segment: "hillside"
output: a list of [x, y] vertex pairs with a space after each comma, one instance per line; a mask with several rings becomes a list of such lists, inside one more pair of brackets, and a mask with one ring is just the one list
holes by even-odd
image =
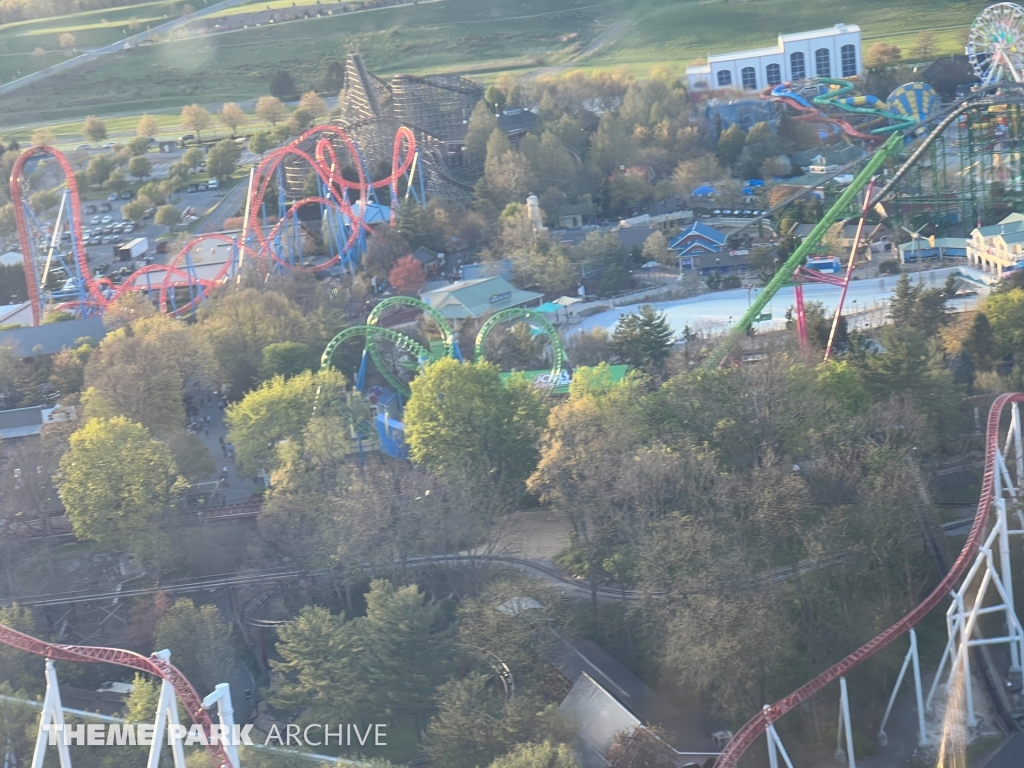
[[[888, 0], [823, 0], [798, 5], [780, 0], [729, 2], [722, 0], [602, 0], [438, 0], [403, 7], [377, 8], [245, 28], [225, 22], [224, 31], [125, 51], [34, 88], [8, 95], [0, 124], [10, 125], [76, 118], [87, 113], [108, 114], [176, 109], [191, 101], [214, 105], [227, 100], [243, 101], [263, 94], [274, 71], [287, 68], [302, 88], [317, 87], [329, 63], [351, 50], [360, 51], [371, 70], [384, 75], [400, 72], [456, 72], [487, 80], [504, 71], [523, 73], [543, 67], [625, 67], [640, 75], [659, 64], [680, 72], [694, 59], [713, 51], [768, 45], [777, 33], [829, 26], [838, 22], [861, 24], [866, 45], [879, 40], [896, 42], [910, 55], [916, 35], [925, 28], [936, 31], [940, 53], [959, 51], [966, 30], [981, 6], [960, 0], [907, 0], [897, 6]], [[93, 13], [16, 25], [0, 32], [0, 46], [12, 53], [0, 59], [0, 76], [10, 79], [11, 70], [39, 40], [53, 45], [61, 28], [72, 28], [76, 37], [97, 45], [116, 37], [132, 9], [118, 9], [118, 20]], [[143, 4], [155, 18], [169, 7], [163, 2]], [[255, 5], [239, 5], [238, 12], [252, 12]]]

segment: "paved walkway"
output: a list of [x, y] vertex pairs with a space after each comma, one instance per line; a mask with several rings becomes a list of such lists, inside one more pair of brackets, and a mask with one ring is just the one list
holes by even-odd
[[[199, 420], [203, 420], [197, 434], [216, 464], [216, 471], [206, 480], [215, 481], [221, 477], [223, 468], [227, 466], [227, 498], [232, 501], [241, 501], [258, 487], [254, 476], [241, 476], [236, 458], [227, 457], [221, 445], [220, 438], [227, 440], [227, 430], [225, 424], [225, 412], [219, 407], [220, 399], [216, 396], [210, 396], [200, 404]], [[209, 423], [204, 422], [207, 416], [211, 417]]]

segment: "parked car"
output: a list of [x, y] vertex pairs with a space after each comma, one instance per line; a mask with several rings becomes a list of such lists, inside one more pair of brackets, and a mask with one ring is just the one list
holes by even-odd
[[107, 198], [108, 202], [112, 202], [117, 200], [118, 198], [118, 194], [116, 193], [110, 193]]
[[198, 191], [198, 184], [193, 183], [188, 185], [187, 192], [192, 193], [194, 193]]
[[207, 191], [208, 187], [209, 186], [205, 183], [199, 183], [197, 186], [197, 191]]
[[132, 190], [125, 190], [120, 195], [120, 199], [125, 200], [130, 200], [134, 198], [135, 194]]
[[110, 202], [105, 202], [99, 205], [99, 212], [109, 212], [112, 210], [112, 206]]
[[101, 217], [98, 215], [96, 215], [91, 218], [90, 223], [92, 226], [99, 225], [101, 222]]
[[135, 225], [131, 223], [127, 223], [122, 230], [125, 234], [132, 233], [135, 229]]
[[143, 218], [147, 219], [151, 218], [155, 215], [156, 209], [155, 207], [149, 207], [144, 213]]
[[88, 204], [84, 207], [83, 212], [85, 214], [94, 214], [97, 210], [96, 205], [92, 204]]
[[212, 178], [207, 181], [207, 189], [214, 190], [218, 189], [219, 183], [216, 178]]
[[102, 217], [101, 221], [104, 225], [111, 224], [113, 220], [111, 216], [110, 215], [106, 215]]
[[87, 151], [91, 150], [91, 146], [88, 144], [82, 144], [77, 147], [77, 150], [82, 151]]
[[105, 245], [111, 243], [113, 239], [113, 235], [106, 235], [102, 237], [101, 243]]

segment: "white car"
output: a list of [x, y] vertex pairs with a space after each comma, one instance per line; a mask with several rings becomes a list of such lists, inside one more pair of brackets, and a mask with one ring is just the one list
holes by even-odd
[[102, 224], [106, 225], [110, 224], [113, 220], [111, 216], [107, 215], [102, 217], [101, 222]]
[[214, 190], [218, 188], [219, 184], [217, 179], [212, 178], [207, 181], [207, 189]]

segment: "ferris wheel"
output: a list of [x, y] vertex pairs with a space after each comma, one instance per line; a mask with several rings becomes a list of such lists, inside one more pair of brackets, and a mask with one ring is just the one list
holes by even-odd
[[1024, 83], [1024, 8], [1014, 3], [1000, 3], [988, 7], [977, 17], [969, 32], [966, 51], [973, 69], [984, 86], [1000, 82], [1011, 82]]

